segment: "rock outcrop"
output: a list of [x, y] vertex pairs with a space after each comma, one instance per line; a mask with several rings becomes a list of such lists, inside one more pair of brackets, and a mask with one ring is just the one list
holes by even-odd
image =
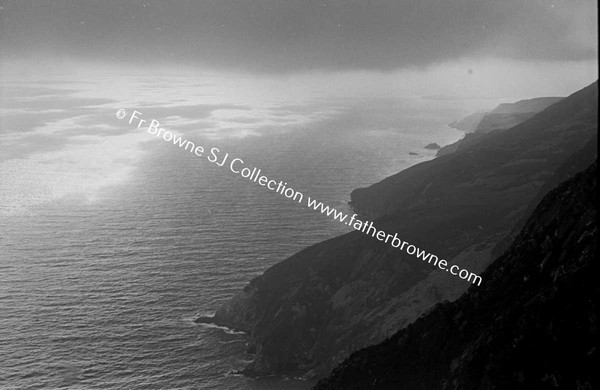
[[435, 143], [430, 143], [424, 147], [424, 149], [433, 150], [437, 150], [441, 148], [439, 144]]

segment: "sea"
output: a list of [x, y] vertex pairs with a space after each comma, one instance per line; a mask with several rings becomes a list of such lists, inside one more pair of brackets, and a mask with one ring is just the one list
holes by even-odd
[[209, 150], [213, 147], [243, 160], [246, 166], [260, 168], [262, 173], [338, 210], [351, 213], [348, 203], [352, 189], [369, 185], [410, 166], [434, 158], [435, 151], [423, 149], [428, 143], [449, 144], [463, 135], [446, 125], [470, 112], [471, 106], [457, 100], [412, 96], [352, 96], [324, 94], [314, 90], [293, 93], [288, 86], [242, 76], [206, 74], [184, 75], [58, 74], [2, 81], [0, 135], [0, 389], [308, 389], [314, 382], [288, 377], [248, 378], [234, 373], [253, 359], [246, 352], [247, 334], [231, 329], [193, 322], [198, 316], [209, 315], [264, 270], [308, 246], [349, 231], [349, 227], [284, 196], [154, 136], [136, 122], [115, 117], [119, 108], [159, 124]]

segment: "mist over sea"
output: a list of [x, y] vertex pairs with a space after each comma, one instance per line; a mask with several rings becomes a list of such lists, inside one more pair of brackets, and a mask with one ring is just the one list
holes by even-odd
[[252, 357], [245, 354], [246, 334], [194, 323], [193, 318], [213, 312], [220, 304], [265, 269], [308, 246], [348, 231], [348, 227], [159, 139], [114, 117], [117, 108], [142, 111], [145, 119], [153, 119], [206, 148], [214, 147], [243, 159], [247, 166], [258, 167], [268, 176], [286, 182], [296, 190], [347, 213], [350, 191], [373, 183], [414, 164], [432, 158], [435, 152], [422, 148], [429, 143], [448, 144], [462, 135], [445, 125], [472, 110], [465, 102], [424, 99], [418, 96], [353, 97], [324, 95], [311, 90], [300, 96], [273, 95], [268, 92], [285, 88], [255, 90], [251, 80], [199, 75], [193, 78], [156, 77], [32, 80], [9, 81], [2, 97], [0, 162], [0, 387], [19, 388], [182, 388], [291, 389], [308, 387], [310, 383], [286, 378], [250, 379], [228, 373], [244, 366]]

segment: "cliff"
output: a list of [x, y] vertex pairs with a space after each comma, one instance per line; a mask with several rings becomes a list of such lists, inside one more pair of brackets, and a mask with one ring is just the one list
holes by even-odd
[[[353, 191], [350, 198], [353, 206], [361, 215], [374, 218], [412, 208], [415, 204], [436, 201], [438, 194], [452, 190], [461, 191], [455, 186], [460, 183], [465, 184], [461, 195], [468, 198], [468, 192], [483, 191], [477, 195], [494, 197], [505, 190], [510, 192], [522, 186], [541, 186], [567, 157], [582, 147], [596, 134], [597, 122], [597, 82], [552, 105], [533, 117], [507, 130], [489, 132], [480, 136], [477, 141], [459, 149], [458, 151], [412, 167], [371, 186]], [[464, 204], [463, 208], [477, 206], [477, 201], [474, 205]], [[522, 180], [528, 178], [532, 180], [526, 182]], [[494, 183], [486, 183], [489, 178]]]
[[460, 120], [452, 122], [448, 126], [456, 129], [461, 130], [467, 133], [474, 132], [479, 124], [483, 118], [487, 113], [486, 111], [480, 110]]
[[595, 163], [586, 170], [547, 194], [533, 213], [512, 245], [483, 275], [485, 282], [481, 287], [474, 286], [456, 302], [439, 304], [429, 313], [382, 343], [354, 353], [327, 378], [318, 383], [315, 389], [476, 389], [591, 389], [600, 386], [597, 372], [598, 350], [598, 299], [600, 287], [596, 279], [598, 255], [597, 236], [597, 167]]
[[[352, 232], [307, 248], [267, 270], [217, 310], [214, 317], [200, 319], [250, 332], [250, 350], [256, 357], [244, 372], [250, 375], [285, 374], [315, 376], [326, 374], [353, 351], [379, 342], [411, 323], [437, 303], [458, 298], [469, 285], [460, 279], [435, 271], [430, 265], [359, 232]], [[576, 93], [512, 129], [487, 134], [476, 144], [462, 151], [414, 166], [366, 189], [358, 190], [352, 193], [353, 204], [361, 213], [374, 219], [376, 226], [443, 257], [476, 273], [484, 270], [491, 261], [494, 248], [525, 215], [531, 203], [567, 160], [579, 158], [577, 154], [597, 132], [597, 84]]]
[[452, 144], [444, 146], [438, 150], [436, 156], [440, 156], [451, 153], [471, 145], [481, 139], [481, 136], [492, 131], [507, 129], [517, 125], [532, 117], [563, 98], [559, 97], [545, 97], [533, 99], [523, 100], [514, 103], [504, 103], [499, 105], [490, 112], [477, 112], [468, 116], [460, 121], [454, 122], [449, 126], [459, 129], [465, 130], [466, 134], [462, 139]]
[[476, 132], [481, 133], [486, 133], [500, 129], [507, 129], [521, 123], [547, 108], [563, 99], [562, 97], [545, 97], [533, 99], [523, 100], [514, 103], [505, 103], [501, 104], [484, 116], [476, 128]]
[[572, 156], [567, 159], [555, 172], [553, 176], [544, 184], [530, 203], [525, 213], [525, 217], [521, 218], [513, 227], [510, 233], [508, 234], [497, 244], [492, 252], [492, 257], [498, 257], [507, 249], [520, 231], [526, 221], [526, 217], [530, 216], [541, 200], [548, 192], [564, 181], [568, 180], [578, 172], [582, 171], [596, 160], [598, 149], [598, 137], [596, 133], [589, 142]]

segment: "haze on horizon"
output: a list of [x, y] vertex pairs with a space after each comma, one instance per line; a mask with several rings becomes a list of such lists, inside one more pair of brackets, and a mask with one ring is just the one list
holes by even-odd
[[274, 80], [287, 85], [292, 92], [307, 86], [335, 91], [342, 95], [421, 95], [439, 99], [468, 98], [486, 99], [521, 98], [549, 95], [568, 95], [598, 78], [597, 3], [591, 0], [511, 0], [327, 1], [224, 0], [192, 1], [114, 1], [66, 0], [41, 2], [30, 0], [17, 1], [1, 0], [0, 5], [0, 62], [5, 80], [37, 74], [43, 76], [55, 70], [76, 74], [107, 70], [114, 73], [132, 72], [153, 74], [207, 71], [255, 77], [257, 81]]

